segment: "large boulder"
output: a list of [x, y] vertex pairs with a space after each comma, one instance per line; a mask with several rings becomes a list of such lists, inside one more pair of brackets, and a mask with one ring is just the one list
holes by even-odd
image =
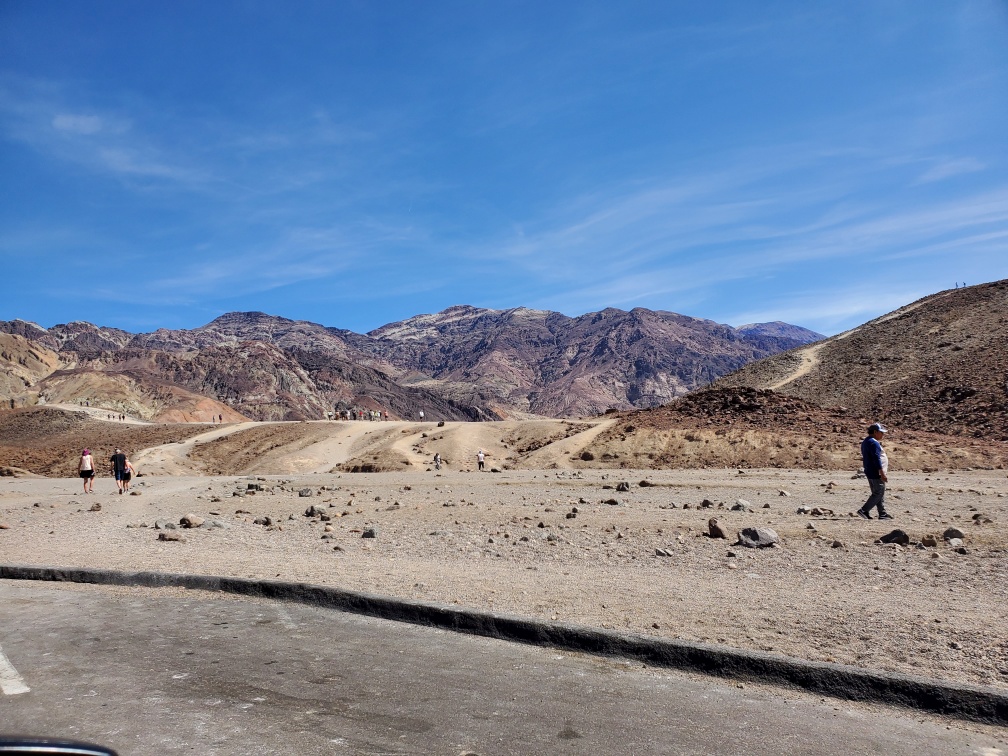
[[879, 538], [878, 542], [886, 544], [893, 543], [901, 545], [908, 545], [910, 541], [909, 535], [904, 531], [900, 529], [895, 529]]
[[765, 527], [749, 527], [741, 530], [738, 534], [738, 544], [750, 548], [764, 548], [773, 546], [779, 544], [780, 540], [779, 536], [773, 529]]

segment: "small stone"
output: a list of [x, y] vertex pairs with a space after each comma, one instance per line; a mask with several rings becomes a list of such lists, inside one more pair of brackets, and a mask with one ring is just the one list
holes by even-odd
[[844, 544], [840, 541], [838, 540], [834, 540], [831, 545], [832, 548], [843, 548]]
[[0, 530], [5, 530], [10, 529], [10, 525], [8, 523], [4, 522], [0, 522]]
[[205, 520], [201, 517], [193, 513], [188, 513], [180, 519], [179, 524], [184, 528], [196, 528], [202, 526]]
[[943, 538], [947, 541], [954, 539], [960, 539], [964, 538], [964, 533], [956, 527], [950, 527], [945, 530], [943, 534]]
[[720, 523], [717, 518], [711, 518], [708, 522], [708, 533], [710, 538], [727, 539], [728, 535], [724, 528]]
[[373, 527], [370, 527], [363, 530], [361, 538], [367, 538], [372, 539], [377, 538], [377, 529]]
[[646, 487], [650, 487], [654, 485], [653, 483], [645, 479], [640, 481], [638, 485], [643, 488]]
[[163, 531], [159, 533], [158, 538], [159, 541], [173, 541], [184, 542], [184, 539], [181, 534], [176, 531]]
[[619, 506], [620, 502], [616, 499], [612, 498], [605, 500], [601, 503], [606, 504], [612, 506]]
[[101, 511], [102, 508], [100, 503], [94, 502], [96, 503], [93, 503], [89, 510], [89, 511], [93, 512], [97, 512]]
[[959, 547], [955, 549], [958, 554], [964, 555], [968, 554], [968, 552], [966, 548], [962, 546]]
[[947, 542], [950, 547], [954, 548], [958, 548], [962, 547], [964, 543], [962, 538], [950, 538]]
[[732, 511], [742, 511], [747, 512], [751, 511], [752, 506], [750, 502], [746, 500], [742, 499], [738, 499], [735, 503], [731, 508]]
[[256, 518], [253, 522], [253, 524], [264, 526], [272, 526], [273, 522], [272, 518], [268, 516], [261, 516], [263, 517]]
[[299, 497], [312, 497], [313, 493], [312, 489], [304, 488], [298, 492]]
[[617, 492], [628, 492], [630, 489], [630, 484], [624, 481], [617, 484], [616, 489]]
[[779, 490], [778, 496], [782, 497], [789, 497], [790, 493], [785, 490]]
[[937, 538], [932, 535], [924, 535], [921, 540], [921, 544], [925, 547], [932, 548], [937, 546]]
[[142, 491], [136, 490], [131, 490], [130, 493], [131, 496], [140, 496], [142, 495]]

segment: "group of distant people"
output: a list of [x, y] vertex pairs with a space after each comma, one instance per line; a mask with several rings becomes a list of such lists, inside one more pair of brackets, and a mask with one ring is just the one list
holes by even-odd
[[[135, 468], [125, 453], [117, 447], [109, 461], [111, 474], [115, 479], [120, 495], [129, 490], [132, 478], [136, 473]], [[93, 493], [93, 483], [96, 473], [96, 461], [88, 448], [82, 450], [78, 466], [79, 477], [83, 480], [84, 494]]]
[[339, 410], [331, 416], [337, 417], [341, 420], [352, 421], [388, 421], [389, 417], [387, 411], [374, 410], [355, 408]]
[[[485, 460], [486, 454], [483, 449], [479, 449], [476, 455], [478, 467], [478, 470], [483, 471], [485, 466]], [[440, 470], [443, 462], [440, 452], [435, 452], [433, 459], [433, 463], [435, 470]]]

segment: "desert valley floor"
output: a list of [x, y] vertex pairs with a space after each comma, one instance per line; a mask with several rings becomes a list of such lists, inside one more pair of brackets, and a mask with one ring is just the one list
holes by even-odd
[[[553, 442], [535, 451], [537, 469], [509, 469], [490, 456], [485, 473], [476, 471], [474, 451], [504, 433], [495, 423], [462, 423], [443, 428], [404, 423], [312, 423], [311, 443], [283, 441], [286, 424], [204, 427], [175, 441], [130, 454], [140, 473], [130, 494], [118, 495], [111, 477], [98, 477], [93, 495], [83, 493], [78, 478], [0, 477], [0, 563], [164, 571], [283, 579], [654, 635], [696, 640], [1008, 689], [1008, 476], [1004, 469], [901, 471], [895, 459], [887, 498], [893, 522], [865, 521], [851, 515], [867, 495], [867, 484], [854, 470], [708, 468], [691, 470], [571, 469], [571, 446], [554, 423]], [[200, 446], [240, 430], [274, 434], [276, 444], [260, 443], [244, 475], [199, 475]], [[364, 437], [377, 433], [405, 439], [396, 454], [413, 453], [418, 461], [400, 472], [344, 472], [336, 468], [347, 459], [382, 455]], [[733, 545], [738, 529], [765, 525], [780, 534], [779, 548], [751, 549]], [[166, 524], [176, 525], [188, 513], [204, 520], [202, 527], [169, 531], [183, 540], [159, 540]], [[425, 463], [442, 433], [447, 467], [438, 473]], [[909, 534], [909, 546], [875, 543], [895, 527]], [[730, 537], [726, 540], [709, 537], [709, 520], [716, 517]], [[950, 527], [963, 531], [962, 546], [942, 537]]]

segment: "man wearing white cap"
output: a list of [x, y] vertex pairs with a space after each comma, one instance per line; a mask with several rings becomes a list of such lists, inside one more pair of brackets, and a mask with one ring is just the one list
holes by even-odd
[[863, 518], [871, 520], [871, 510], [877, 506], [878, 510], [878, 519], [883, 520], [894, 518], [885, 511], [884, 503], [885, 491], [887, 481], [888, 459], [882, 447], [880, 442], [887, 430], [881, 423], [874, 423], [868, 427], [868, 436], [861, 442], [861, 450], [864, 472], [870, 485], [871, 495], [865, 503], [856, 513]]

